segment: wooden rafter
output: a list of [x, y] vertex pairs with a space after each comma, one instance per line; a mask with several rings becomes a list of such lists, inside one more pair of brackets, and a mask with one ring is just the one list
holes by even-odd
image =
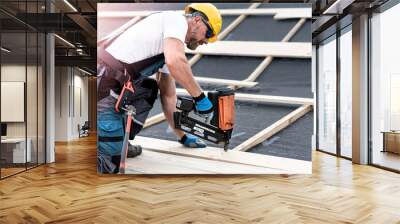
[[266, 57], [270, 56], [274, 57], [295, 58], [311, 58], [311, 54], [312, 48], [311, 43], [293, 42], [271, 42], [239, 41], [218, 41], [212, 44], [199, 46], [196, 50], [192, 51], [193, 50], [186, 49], [186, 53], [194, 54], [198, 53], [208, 55], [235, 56], [258, 57]]
[[[236, 93], [235, 93], [235, 100], [238, 101], [250, 102], [259, 103], [276, 103], [280, 104], [297, 105], [313, 105], [313, 99], [311, 98], [290, 97], [282, 96], [260, 95], [256, 94]], [[179, 95], [189, 95], [187, 91], [184, 89], [179, 89], [176, 89], [176, 94]], [[204, 92], [207, 94], [207, 91]]]
[[216, 78], [204, 77], [195, 76], [196, 81], [202, 83], [212, 84], [223, 85], [231, 85], [243, 87], [253, 87], [259, 83], [255, 82], [251, 82], [235, 80], [223, 79]]

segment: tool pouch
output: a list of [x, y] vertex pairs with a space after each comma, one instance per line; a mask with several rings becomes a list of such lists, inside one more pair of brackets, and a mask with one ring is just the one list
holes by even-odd
[[127, 108], [128, 106], [128, 105], [132, 104], [131, 100], [133, 97], [134, 93], [134, 89], [131, 81], [129, 80], [127, 81], [126, 81], [117, 99], [117, 101], [115, 105], [115, 110], [116, 112], [120, 112]]

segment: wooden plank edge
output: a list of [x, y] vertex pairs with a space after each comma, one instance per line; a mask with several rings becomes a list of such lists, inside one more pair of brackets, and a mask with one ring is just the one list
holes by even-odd
[[164, 113], [160, 113], [158, 114], [153, 116], [147, 119], [146, 120], [144, 125], [143, 128], [147, 128], [148, 127], [156, 124], [161, 122], [166, 119]]
[[307, 161], [267, 155], [230, 150], [226, 152], [221, 148], [209, 147], [202, 149], [190, 149], [184, 147], [177, 142], [146, 137], [137, 136], [132, 144], [140, 144], [144, 149], [152, 151], [177, 155], [181, 155], [195, 158], [199, 158], [218, 161], [240, 164], [278, 170], [282, 174], [311, 174], [311, 161]]
[[141, 155], [137, 157], [128, 159], [128, 168], [150, 174], [278, 174], [282, 172], [278, 170], [266, 168], [226, 162], [211, 160], [200, 158], [195, 158], [182, 155], [175, 155], [161, 152], [157, 152], [150, 150], [144, 149]]
[[[303, 25], [305, 20], [302, 19], [290, 30], [283, 40], [279, 42], [251, 41], [219, 41], [212, 45], [202, 46], [195, 50], [191, 50], [185, 47], [185, 53], [191, 54], [214, 55], [230, 56], [259, 57], [266, 57], [270, 56], [277, 57], [300, 58], [309, 58], [312, 56], [311, 47], [311, 43], [295, 42], [288, 42], [287, 40], [291, 38], [298, 29]], [[239, 47], [250, 48], [272, 48], [272, 51], [246, 52], [236, 48], [232, 51], [231, 45]]]
[[[314, 100], [311, 98], [288, 97], [284, 96], [259, 95], [255, 94], [237, 93], [236, 93], [235, 94], [235, 100], [249, 102], [276, 103], [294, 105], [312, 105]], [[179, 95], [189, 95], [187, 91], [185, 89], [179, 88], [177, 89], [176, 90], [176, 94]], [[207, 91], [205, 91], [205, 94], [207, 94]]]
[[253, 87], [259, 83], [257, 82], [252, 82], [236, 80], [222, 79], [217, 78], [201, 77], [195, 76], [196, 81], [200, 82], [201, 83], [215, 84], [226, 85], [231, 85], [245, 87]]

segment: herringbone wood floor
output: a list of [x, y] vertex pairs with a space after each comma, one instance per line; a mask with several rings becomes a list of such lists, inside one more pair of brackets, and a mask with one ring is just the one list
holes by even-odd
[[66, 144], [57, 144], [56, 152], [57, 160], [55, 164], [40, 167], [7, 179], [0, 181], [0, 223], [175, 223], [326, 223], [400, 223], [400, 175], [372, 167], [353, 165], [348, 161], [318, 152], [313, 152], [313, 175], [221, 176], [98, 176], [95, 167], [96, 144], [94, 137]]

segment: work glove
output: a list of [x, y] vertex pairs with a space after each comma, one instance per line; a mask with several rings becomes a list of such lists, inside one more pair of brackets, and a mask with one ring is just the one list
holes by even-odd
[[200, 96], [192, 98], [195, 100], [195, 113], [201, 117], [205, 118], [207, 123], [209, 123], [213, 116], [213, 106], [210, 100], [206, 97], [204, 93], [201, 93]]
[[189, 134], [185, 134], [179, 141], [180, 143], [186, 147], [193, 148], [205, 148], [207, 146], [202, 140], [195, 136]]

